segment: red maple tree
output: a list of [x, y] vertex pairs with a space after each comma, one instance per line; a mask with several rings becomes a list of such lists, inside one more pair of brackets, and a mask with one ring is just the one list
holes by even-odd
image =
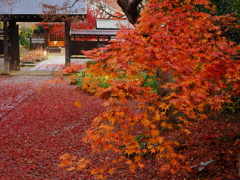
[[[208, 0], [187, 0], [181, 1], [166, 0], [162, 1], [156, 0], [150, 0], [147, 5], [134, 29], [130, 30], [122, 30], [118, 35], [117, 41], [100, 49], [87, 52], [85, 54], [98, 62], [85, 71], [91, 75], [84, 78], [85, 83], [82, 88], [88, 91], [108, 100], [105, 104], [107, 110], [95, 119], [84, 140], [90, 144], [94, 152], [106, 152], [106, 156], [102, 167], [92, 167], [90, 172], [100, 179], [106, 179], [108, 174], [114, 173], [124, 162], [129, 167], [131, 172], [144, 167], [144, 156], [150, 154], [154, 156], [158, 162], [159, 172], [168, 174], [172, 177], [185, 174], [192, 169], [184, 163], [184, 157], [175, 151], [175, 147], [179, 145], [177, 141], [163, 136], [167, 132], [182, 131], [190, 134], [196, 124], [215, 119], [223, 104], [231, 102], [231, 96], [239, 94], [239, 72], [240, 66], [239, 61], [234, 59], [238, 56], [239, 47], [222, 36], [221, 28], [215, 23], [215, 19], [210, 15], [196, 10], [194, 6], [199, 5], [214, 10]], [[158, 82], [158, 93], [154, 92], [152, 88], [143, 86], [146, 80], [145, 75], [149, 76], [151, 82], [155, 77]], [[81, 170], [91, 161], [82, 158], [76, 169]], [[103, 77], [107, 77], [108, 87], [99, 86]], [[108, 154], [116, 154], [113, 160]]]

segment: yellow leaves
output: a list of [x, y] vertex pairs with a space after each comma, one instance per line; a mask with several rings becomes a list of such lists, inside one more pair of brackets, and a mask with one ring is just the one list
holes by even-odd
[[192, 133], [188, 130], [187, 129], [183, 129], [186, 133], [188, 135]]
[[76, 106], [79, 108], [83, 107], [82, 106], [81, 104], [77, 99], [74, 104]]
[[115, 168], [110, 168], [108, 171], [109, 174], [113, 174], [115, 170]]
[[109, 116], [108, 119], [111, 123], [113, 126], [115, 122], [115, 117]]
[[104, 173], [104, 169], [100, 168], [96, 168], [92, 169], [90, 173], [93, 175], [95, 175], [99, 173], [101, 174]]
[[124, 118], [125, 113], [123, 112], [116, 112], [116, 115], [122, 118], [123, 116]]
[[223, 33], [221, 31], [217, 31], [216, 33], [217, 35], [221, 35]]
[[159, 124], [163, 127], [167, 127], [169, 125], [165, 122], [161, 122], [163, 123]]
[[107, 101], [102, 104], [105, 106], [109, 106], [110, 105], [109, 101]]
[[141, 161], [141, 156], [138, 155], [134, 157], [135, 162], [137, 162]]
[[138, 163], [138, 166], [141, 168], [145, 167], [144, 166], [144, 164], [140, 163]]
[[66, 170], [67, 171], [72, 171], [76, 169], [74, 165], [75, 165], [74, 161], [75, 161], [77, 157], [75, 156], [71, 156], [71, 155], [67, 153], [65, 154], [60, 156], [60, 160], [62, 160], [62, 161], [59, 165], [59, 167], [64, 168], [62, 167], [67, 167]]
[[188, 4], [190, 4], [192, 0], [184, 0], [183, 3]]
[[160, 114], [158, 112], [155, 117], [155, 118], [158, 122], [160, 119]]
[[60, 156], [60, 160], [65, 160], [71, 158], [71, 155], [69, 153], [65, 153], [67, 154], [64, 154]]
[[95, 168], [90, 171], [90, 172], [93, 176], [94, 175], [99, 179], [103, 180], [107, 178], [106, 176], [103, 176], [104, 172], [104, 169], [100, 168]]
[[207, 43], [208, 41], [208, 39], [204, 38], [203, 40], [202, 38], [202, 43]]
[[152, 154], [156, 153], [156, 149], [150, 149], [150, 151]]
[[152, 72], [148, 72], [149, 77], [150, 76], [154, 76], [154, 73]]
[[71, 83], [75, 83], [76, 81], [76, 74], [74, 74], [70, 76], [70, 81]]
[[112, 164], [116, 164], [119, 163], [115, 160], [112, 160], [111, 162]]
[[128, 159], [126, 162], [129, 166], [130, 165], [134, 163], [132, 161]]
[[155, 129], [154, 129], [150, 131], [150, 133], [152, 136], [156, 136], [159, 135], [159, 130]]
[[129, 155], [128, 156], [133, 154], [134, 152], [134, 150], [128, 148], [128, 149], [125, 150], [125, 154]]
[[180, 145], [179, 142], [175, 141], [172, 143], [178, 146]]
[[101, 173], [100, 175], [96, 175], [97, 178], [101, 180], [103, 180], [107, 179], [107, 177], [102, 175]]
[[163, 137], [158, 137], [157, 140], [159, 144], [163, 144], [161, 143], [164, 141]]
[[111, 167], [109, 167], [110, 165], [108, 163], [104, 162], [101, 167], [101, 168], [98, 167], [91, 169], [90, 173], [99, 179], [103, 179], [101, 180], [107, 179], [107, 176], [104, 175], [108, 173], [110, 174], [113, 174], [115, 172], [115, 168]]
[[82, 169], [86, 168], [86, 167], [90, 162], [90, 161], [84, 158], [81, 158], [77, 163], [77, 168], [75, 169], [79, 170], [83, 170]]
[[129, 165], [130, 170], [132, 173], [135, 172], [136, 166], [132, 163], [130, 164]]
[[195, 0], [197, 4], [202, 5], [207, 5], [211, 4], [211, 1], [207, 0]]
[[[158, 107], [166, 112], [170, 107], [172, 105], [168, 104], [162, 102], [160, 103], [159, 103]], [[170, 98], [170, 96], [168, 97], [163, 98], [166, 99], [166, 100]]]
[[102, 124], [99, 126], [99, 130], [100, 129], [104, 130], [109, 131], [115, 128], [113, 128], [113, 127], [108, 125]]
[[72, 166], [73, 164], [73, 162], [68, 160], [63, 160], [65, 161], [61, 161], [63, 162], [59, 164], [59, 167], [64, 168], [62, 167]]
[[150, 121], [146, 118], [145, 117], [142, 121], [142, 123], [145, 127], [149, 127], [150, 125]]
[[193, 21], [193, 18], [191, 17], [187, 19], [190, 21]]
[[178, 166], [179, 163], [178, 163], [176, 159], [172, 159], [170, 162], [171, 165], [175, 167]]
[[65, 170], [69, 172], [70, 172], [76, 169], [74, 168], [76, 167], [70, 167]]

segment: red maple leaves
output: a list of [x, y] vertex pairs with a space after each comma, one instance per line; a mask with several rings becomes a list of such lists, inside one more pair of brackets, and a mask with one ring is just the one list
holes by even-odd
[[[118, 34], [118, 39], [104, 48], [85, 53], [99, 63], [87, 70], [92, 76], [85, 79], [84, 89], [93, 92], [102, 97], [108, 93], [108, 110], [100, 116], [94, 120], [92, 127], [88, 130], [86, 139], [91, 145], [93, 150], [101, 149], [120, 153], [119, 147], [124, 147], [122, 151], [128, 156], [133, 155], [137, 157], [148, 152], [154, 152], [155, 157], [162, 166], [161, 170], [175, 174], [182, 173], [190, 168], [180, 163], [183, 157], [175, 152], [173, 148], [178, 143], [173, 140], [166, 140], [160, 135], [167, 129], [174, 130], [176, 125], [170, 123], [173, 118], [177, 121], [185, 124], [180, 124], [189, 135], [193, 124], [197, 124], [203, 120], [215, 119], [224, 103], [229, 103], [233, 93], [239, 92], [239, 62], [232, 57], [239, 57], [236, 45], [223, 37], [219, 26], [217, 26], [212, 16], [203, 12], [196, 11], [195, 4], [204, 5], [209, 8], [209, 1], [194, 1], [150, 0], [134, 30], [124, 30]], [[159, 96], [150, 88], [141, 86], [144, 80], [143, 73], [154, 74], [161, 74], [155, 78], [163, 84], [158, 84], [158, 90], [165, 91], [165, 95]], [[144, 134], [147, 138], [147, 142], [143, 147], [140, 142], [135, 142], [139, 134]], [[105, 88], [97, 86], [103, 76], [108, 76], [107, 82], [109, 86]], [[135, 170], [137, 164], [125, 160], [129, 166], [131, 171]], [[125, 138], [112, 139], [111, 133], [116, 133]], [[123, 112], [124, 116], [116, 116], [116, 111]], [[135, 116], [142, 117], [136, 120]]]

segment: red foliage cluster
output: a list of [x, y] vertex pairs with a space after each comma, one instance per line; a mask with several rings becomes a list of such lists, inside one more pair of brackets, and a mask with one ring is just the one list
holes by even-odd
[[[147, 163], [142, 161], [142, 155], [148, 153], [153, 154], [159, 162], [153, 168], [165, 172], [157, 176], [166, 179], [184, 177], [193, 178], [190, 172], [192, 166], [205, 164], [206, 168], [201, 167], [198, 174], [207, 169], [208, 164], [216, 166], [218, 155], [214, 154], [210, 160], [207, 154], [211, 154], [211, 149], [207, 150], [203, 157], [197, 153], [192, 155], [183, 151], [181, 154], [174, 151], [175, 147], [182, 144], [177, 138], [182, 129], [189, 134], [184, 139], [192, 146], [186, 145], [191, 152], [200, 149], [199, 145], [205, 148], [206, 144], [202, 143], [206, 138], [221, 137], [208, 132], [203, 132], [203, 137], [199, 134], [195, 134], [196, 126], [204, 128], [203, 124], [211, 126], [223, 106], [231, 101], [231, 96], [239, 93], [239, 73], [240, 63], [232, 57], [238, 58], [239, 46], [227, 40], [222, 34], [221, 27], [217, 25], [212, 15], [197, 11], [195, 5], [204, 6], [212, 10], [209, 0], [189, 0], [183, 1], [163, 0], [150, 0], [147, 5], [134, 29], [130, 30], [122, 30], [117, 36], [117, 40], [109, 45], [102, 48], [86, 52], [85, 55], [97, 61], [96, 65], [86, 70], [93, 76], [84, 78], [83, 88], [94, 92], [101, 97], [111, 94], [108, 103], [108, 110], [93, 120], [92, 126], [87, 132], [85, 141], [90, 143], [93, 151], [106, 151], [119, 153], [118, 159], [108, 161], [108, 166], [90, 168], [93, 175], [100, 179], [106, 179], [112, 172], [112, 168], [118, 171], [117, 166], [114, 162], [126, 162], [130, 172], [135, 172], [137, 167], [141, 168]], [[142, 87], [145, 81], [143, 73], [152, 76], [156, 74], [158, 94], [146, 87]], [[236, 170], [227, 172], [216, 167], [217, 174], [209, 173], [210, 177], [221, 177], [225, 179], [237, 176]], [[109, 87], [105, 88], [96, 86], [100, 83], [100, 77], [108, 76]], [[225, 153], [220, 139], [213, 147]], [[123, 152], [128, 156], [135, 156], [130, 160], [121, 156]], [[223, 129], [219, 132], [225, 137], [228, 130]], [[141, 142], [138, 137], [146, 137], [146, 142]], [[162, 134], [167, 130], [172, 133], [168, 136]], [[200, 162], [195, 162], [190, 158], [196, 158]], [[140, 104], [133, 105], [132, 99]], [[188, 165], [182, 155], [186, 155]], [[177, 128], [179, 132], [175, 132], [175, 127], [178, 122]], [[217, 122], [216, 124], [217, 129], [221, 127]], [[169, 139], [171, 134], [175, 138]], [[236, 151], [234, 159], [238, 156]], [[190, 146], [195, 147], [193, 151]], [[234, 144], [229, 143], [228, 147]], [[82, 168], [77, 166], [77, 170]]]
[[66, 67], [62, 70], [64, 74], [73, 73], [79, 72], [79, 71], [84, 69], [86, 66], [86, 64], [82, 64], [70, 63], [70, 67]]

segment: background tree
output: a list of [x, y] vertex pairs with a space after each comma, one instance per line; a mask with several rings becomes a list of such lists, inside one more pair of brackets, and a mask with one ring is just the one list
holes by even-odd
[[[224, 32], [223, 35], [227, 37], [230, 40], [235, 42], [239, 44], [240, 42], [240, 30], [239, 26], [240, 14], [239, 16], [240, 10], [240, 6], [239, 8], [240, 1], [238, 0], [226, 1], [228, 0], [211, 0], [211, 3], [215, 6], [215, 10], [213, 15], [218, 18], [216, 19], [216, 23], [218, 23], [221, 27], [222, 31]], [[202, 6], [197, 6], [197, 8], [201, 11], [208, 13], [210, 13], [212, 12]]]
[[31, 38], [33, 34], [34, 30], [33, 31], [33, 27], [31, 23], [21, 23], [19, 27], [19, 33], [20, 31], [19, 38], [20, 45], [22, 45], [25, 49], [29, 49], [30, 45], [30, 41], [26, 38]]

